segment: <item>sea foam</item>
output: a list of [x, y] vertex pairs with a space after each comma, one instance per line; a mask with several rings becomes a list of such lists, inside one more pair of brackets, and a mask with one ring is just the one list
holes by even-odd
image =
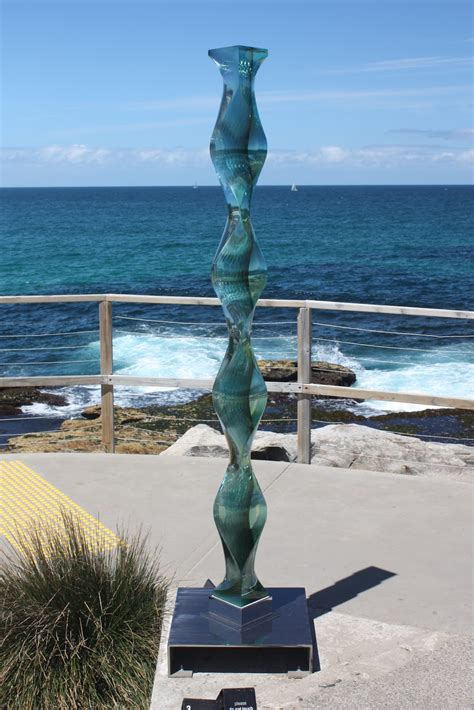
[[[404, 351], [397, 355], [396, 363], [392, 360], [393, 356], [377, 351], [374, 362], [366, 352], [359, 358], [345, 352], [342, 344], [315, 341], [312, 358], [350, 367], [357, 375], [355, 386], [370, 389], [466, 398], [474, 397], [474, 344], [434, 348], [428, 352]], [[227, 343], [226, 337], [182, 335], [144, 332], [121, 334], [114, 338], [114, 373], [138, 377], [214, 379], [225, 352]], [[198, 396], [202, 391], [152, 386], [144, 387], [116, 386], [115, 401], [118, 406], [139, 406], [185, 402]], [[100, 402], [100, 387], [65, 387], [61, 390], [68, 400], [67, 407], [57, 407], [44, 404], [35, 404], [23, 407], [23, 412], [38, 415], [52, 415], [68, 417], [77, 415], [86, 407]], [[297, 359], [297, 337], [283, 336], [254, 337], [253, 344], [257, 359]], [[354, 411], [368, 415], [392, 411], [412, 411], [426, 409], [426, 405], [415, 405], [397, 402], [377, 401], [351, 404]], [[100, 345], [98, 341], [84, 347], [84, 356], [98, 355]]]

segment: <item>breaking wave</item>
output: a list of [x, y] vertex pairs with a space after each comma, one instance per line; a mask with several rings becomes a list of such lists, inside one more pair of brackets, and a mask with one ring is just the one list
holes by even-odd
[[[474, 397], [474, 345], [469, 343], [456, 346], [431, 348], [428, 352], [398, 351], [395, 360], [392, 351], [377, 350], [372, 360], [372, 350], [366, 351], [334, 342], [322, 342], [315, 340], [313, 358], [343, 365], [352, 369], [357, 375], [356, 386], [370, 389], [425, 393], [432, 395], [459, 397]], [[215, 377], [226, 349], [227, 339], [221, 336], [144, 331], [133, 333], [119, 333], [114, 339], [114, 373], [140, 377], [154, 377], [211, 379]], [[116, 386], [115, 400], [118, 405], [127, 407], [184, 402], [193, 399], [202, 391], [157, 387], [134, 387]], [[23, 407], [25, 413], [66, 417], [78, 415], [84, 408], [100, 402], [100, 387], [61, 388], [68, 401], [68, 406], [56, 407], [45, 404], [35, 404]], [[294, 335], [256, 336], [252, 339], [257, 359], [296, 359], [298, 341]], [[351, 405], [355, 411], [368, 415], [391, 411], [409, 411], [426, 409], [425, 405], [412, 405], [396, 402], [368, 401]], [[96, 341], [84, 347], [79, 356], [85, 358], [98, 357], [100, 344]]]

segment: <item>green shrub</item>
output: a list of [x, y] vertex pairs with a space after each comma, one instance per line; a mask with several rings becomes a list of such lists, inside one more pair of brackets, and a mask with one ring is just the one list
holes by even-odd
[[113, 549], [92, 544], [76, 519], [63, 512], [64, 533], [37, 527], [26, 537], [17, 539], [17, 548], [6, 555], [0, 567], [0, 707], [10, 710], [99, 710], [148, 708], [159, 647], [159, 638], [168, 582], [159, 572], [157, 557], [147, 551], [145, 539], [139, 534], [130, 538], [120, 535], [123, 544]]

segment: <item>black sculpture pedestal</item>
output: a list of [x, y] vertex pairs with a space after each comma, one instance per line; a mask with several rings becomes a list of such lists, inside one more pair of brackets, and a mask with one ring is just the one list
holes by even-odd
[[313, 672], [313, 631], [307, 608], [305, 588], [268, 588], [271, 608], [266, 603], [261, 608], [261, 615], [247, 623], [222, 613], [221, 601], [212, 597], [212, 588], [179, 588], [168, 640], [168, 676], [189, 676], [196, 672], [243, 673], [283, 673], [297, 677]]

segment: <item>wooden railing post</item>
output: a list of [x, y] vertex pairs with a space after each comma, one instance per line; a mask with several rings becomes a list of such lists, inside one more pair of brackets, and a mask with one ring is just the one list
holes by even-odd
[[[112, 303], [109, 301], [102, 301], [99, 305], [100, 347], [100, 363], [101, 375], [111, 375], [113, 371], [113, 342], [112, 319]], [[102, 441], [104, 448], [107, 453], [114, 453], [114, 389], [113, 384], [101, 384], [101, 408], [102, 430]]]
[[[312, 312], [310, 308], [299, 308], [297, 329], [298, 335], [298, 383], [303, 384], [311, 384], [312, 331]], [[307, 464], [311, 463], [311, 395], [299, 393], [297, 405], [297, 448], [298, 462]]]

